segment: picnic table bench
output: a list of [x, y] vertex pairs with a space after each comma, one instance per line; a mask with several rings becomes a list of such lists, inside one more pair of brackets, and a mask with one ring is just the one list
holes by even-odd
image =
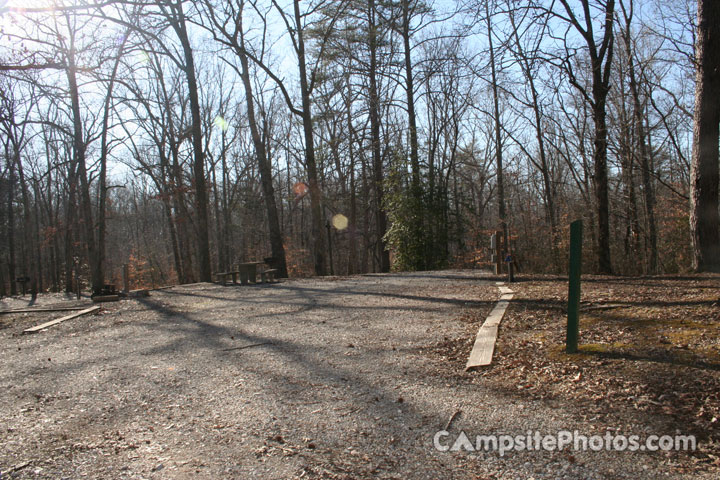
[[[238, 269], [240, 273], [240, 280], [243, 285], [247, 284], [248, 282], [257, 283], [258, 266], [266, 265], [268, 263], [264, 261], [254, 261], [252, 262], [238, 263]], [[266, 283], [274, 280], [278, 269], [270, 269], [262, 268], [260, 271], [261, 282]]]
[[227, 277], [231, 275], [233, 284], [237, 284], [237, 275], [241, 272], [237, 271], [230, 271], [226, 272], [221, 272], [215, 273], [216, 278], [218, 282], [225, 286], [227, 282]]
[[263, 271], [261, 271], [261, 279], [262, 283], [266, 283], [275, 281], [278, 270], [276, 269], [267, 269]]
[[266, 261], [260, 261], [244, 262], [238, 263], [236, 270], [215, 273], [216, 281], [220, 283], [224, 286], [226, 285], [228, 276], [231, 276], [233, 284], [237, 284], [237, 277], [239, 276], [241, 286], [251, 283], [257, 283], [258, 269], [260, 274], [261, 282], [266, 283], [274, 281], [278, 270], [273, 268], [259, 268], [257, 266], [268, 265], [267, 258]]

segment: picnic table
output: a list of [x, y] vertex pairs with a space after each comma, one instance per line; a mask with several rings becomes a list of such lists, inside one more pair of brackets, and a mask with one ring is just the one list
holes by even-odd
[[[270, 266], [267, 260], [263, 261], [239, 262], [236, 269], [231, 271], [214, 273], [218, 282], [225, 286], [227, 282], [227, 276], [231, 276], [233, 284], [237, 284], [237, 277], [239, 276], [241, 285], [246, 285], [250, 283], [258, 283], [257, 280], [259, 266], [266, 265]], [[278, 270], [271, 268], [260, 268], [260, 275], [262, 283], [273, 281]]]
[[238, 263], [238, 269], [240, 277], [240, 281], [242, 285], [247, 285], [249, 282], [256, 283], [257, 277], [257, 269], [258, 265], [262, 265], [265, 263], [262, 261], [254, 261], [252, 262]]

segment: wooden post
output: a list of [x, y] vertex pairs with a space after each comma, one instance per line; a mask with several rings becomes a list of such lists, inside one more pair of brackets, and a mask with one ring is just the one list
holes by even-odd
[[328, 252], [330, 271], [330, 276], [334, 275], [333, 257], [332, 244], [331, 229], [331, 225], [330, 220], [326, 220], [326, 225], [328, 241]]
[[123, 289], [123, 293], [127, 294], [129, 291], [129, 265], [127, 264], [123, 264], [122, 267], [122, 273]]
[[495, 275], [499, 275], [498, 250], [497, 233], [492, 233], [490, 239], [491, 253], [491, 261], [495, 267]]
[[79, 262], [76, 260], [74, 264], [75, 281], [76, 289], [76, 296], [77, 300], [80, 300], [81, 296], [80, 282], [79, 269]]
[[514, 271], [512, 253], [508, 253], [507, 257], [508, 257], [507, 267], [508, 269], [508, 281], [512, 284], [515, 280], [514, 275]]
[[582, 252], [582, 220], [577, 220], [570, 224], [570, 241], [569, 274], [568, 313], [566, 343], [566, 353], [576, 353], [578, 346], [579, 324], [579, 306], [581, 291], [581, 274]]

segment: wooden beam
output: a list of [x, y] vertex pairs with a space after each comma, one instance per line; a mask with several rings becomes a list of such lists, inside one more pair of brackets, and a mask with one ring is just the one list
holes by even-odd
[[501, 294], [501, 297], [477, 333], [474, 345], [467, 362], [465, 370], [469, 370], [476, 367], [491, 365], [491, 363], [498, 332], [499, 325], [513, 295], [512, 290], [504, 286], [497, 285]]
[[4, 310], [0, 311], [0, 314], [29, 313], [42, 312], [50, 312], [71, 311], [82, 310], [88, 307], [85, 306], [81, 306], [77, 307], [44, 307], [30, 308], [10, 310]]
[[23, 333], [35, 333], [62, 322], [90, 313], [100, 310], [100, 306], [94, 306], [72, 314], [62, 317], [58, 319], [47, 322], [24, 330]]

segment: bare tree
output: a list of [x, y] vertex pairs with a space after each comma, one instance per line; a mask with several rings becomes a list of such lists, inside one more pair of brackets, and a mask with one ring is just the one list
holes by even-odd
[[718, 183], [720, 179], [718, 160], [720, 117], [720, 106], [717, 101], [720, 96], [720, 3], [710, 0], [698, 0], [696, 56], [697, 63], [691, 182], [691, 214], [690, 219], [693, 249], [693, 268], [697, 271], [720, 272], [720, 220], [718, 210]]
[[[581, 37], [586, 47], [591, 69], [591, 84], [589, 89], [579, 81], [570, 58], [575, 55], [574, 50], [567, 43], [569, 39], [565, 39], [568, 56], [563, 64], [571, 84], [578, 89], [592, 108], [594, 125], [593, 174], [596, 201], [598, 233], [597, 244], [598, 269], [600, 273], [612, 273], [610, 245], [609, 193], [607, 159], [607, 119], [606, 106], [610, 83], [614, 43], [614, 16], [615, 0], [580, 0], [582, 14], [579, 16], [567, 0], [559, 0], [563, 8], [551, 12], [569, 24]], [[594, 9], [599, 10], [602, 23], [599, 29], [594, 25]], [[599, 40], [595, 35], [600, 34]]]
[[244, 90], [248, 121], [260, 174], [270, 234], [271, 251], [278, 270], [279, 277], [287, 277], [287, 270], [285, 250], [278, 215], [273, 182], [272, 166], [255, 109], [256, 98], [251, 79], [251, 73], [246, 42], [243, 18], [245, 4], [243, 0], [235, 2], [223, 2], [220, 7], [208, 1], [205, 2], [204, 16], [208, 18], [210, 22], [209, 28], [217, 41], [233, 51], [240, 63], [239, 68], [232, 64], [241, 78]]
[[650, 164], [650, 153], [648, 148], [647, 135], [645, 125], [645, 109], [641, 103], [640, 83], [643, 78], [642, 69], [639, 76], [636, 72], [635, 53], [631, 38], [631, 29], [634, 13], [634, 0], [621, 0], [620, 4], [623, 20], [621, 27], [621, 37], [628, 69], [627, 75], [633, 104], [633, 126], [635, 130], [637, 147], [637, 155], [641, 170], [647, 228], [647, 237], [649, 245], [647, 273], [653, 274], [657, 273], [657, 231], [655, 215], [655, 195]]

